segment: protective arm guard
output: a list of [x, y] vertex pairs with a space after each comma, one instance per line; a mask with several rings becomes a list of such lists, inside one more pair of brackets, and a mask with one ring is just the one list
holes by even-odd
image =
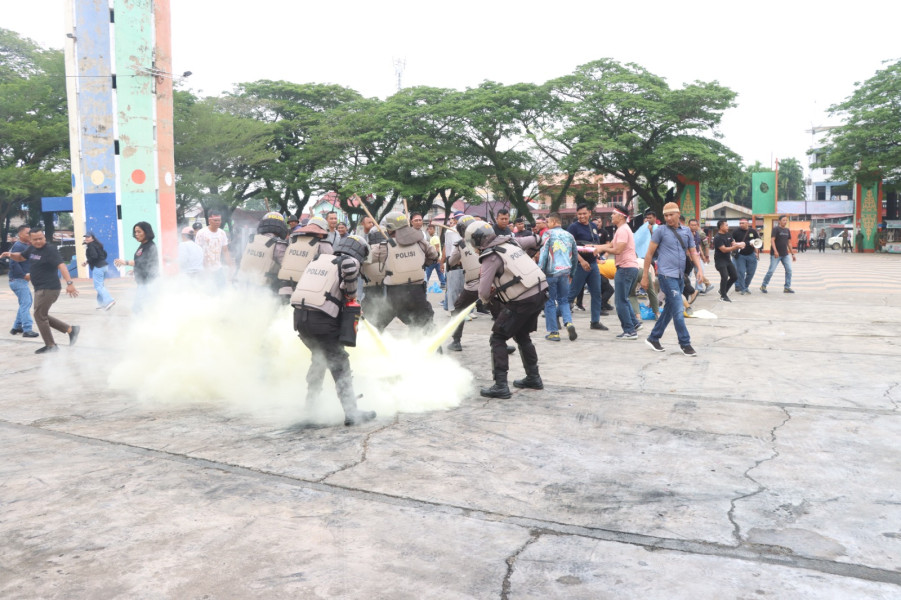
[[356, 259], [345, 255], [339, 266], [342, 282], [342, 286], [347, 297], [352, 298], [356, 297], [357, 293], [357, 286], [359, 277], [360, 265]]

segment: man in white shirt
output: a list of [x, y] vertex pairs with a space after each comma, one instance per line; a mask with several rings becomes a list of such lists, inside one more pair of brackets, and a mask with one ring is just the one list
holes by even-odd
[[221, 212], [211, 209], [208, 219], [208, 226], [197, 232], [194, 239], [203, 252], [203, 262], [204, 270], [218, 287], [224, 286], [226, 279], [226, 272], [223, 268], [223, 257], [230, 268], [235, 265], [228, 249], [228, 235], [221, 229], [222, 217]]

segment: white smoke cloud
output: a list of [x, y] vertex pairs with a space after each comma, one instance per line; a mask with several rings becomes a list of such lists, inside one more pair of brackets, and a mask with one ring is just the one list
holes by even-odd
[[[278, 305], [271, 295], [255, 290], [228, 289], [214, 294], [170, 281], [162, 283], [154, 300], [142, 314], [133, 316], [120, 359], [113, 364], [108, 380], [111, 389], [132, 395], [149, 407], [198, 406], [286, 426], [299, 423], [336, 424], [343, 422], [343, 413], [330, 375], [327, 371], [323, 388], [318, 400], [307, 406], [305, 378], [311, 355], [293, 330], [293, 308]], [[400, 412], [413, 413], [454, 408], [472, 391], [473, 375], [450, 357], [426, 351], [431, 341], [412, 332], [383, 335], [380, 345], [367, 328], [360, 326], [357, 348], [348, 348], [356, 393], [360, 410], [377, 410], [379, 421]]]

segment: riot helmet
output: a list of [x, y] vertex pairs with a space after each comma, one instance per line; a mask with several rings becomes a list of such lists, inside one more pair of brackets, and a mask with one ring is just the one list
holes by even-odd
[[471, 215], [464, 215], [457, 220], [456, 226], [456, 230], [461, 237], [465, 237], [465, 233], [466, 229], [471, 223], [476, 222], [476, 218]]
[[409, 226], [410, 224], [408, 217], [404, 213], [395, 211], [389, 213], [383, 218], [382, 225], [388, 232], [393, 232]]
[[361, 263], [365, 261], [369, 254], [370, 249], [368, 244], [364, 238], [355, 234], [351, 234], [337, 240], [333, 248], [334, 255], [348, 255], [356, 259]]
[[328, 233], [328, 224], [325, 218], [318, 216], [314, 216], [309, 219], [305, 225], [295, 230], [295, 233], [308, 233], [320, 235], [324, 235]]
[[494, 240], [497, 236], [492, 225], [486, 222], [478, 222], [478, 221], [468, 226], [465, 232], [465, 237], [470, 245], [481, 250], [486, 248], [489, 243]]
[[271, 233], [283, 239], [288, 235], [288, 228], [284, 218], [279, 212], [270, 212], [265, 214], [258, 224], [257, 228], [257, 232], [261, 234]]

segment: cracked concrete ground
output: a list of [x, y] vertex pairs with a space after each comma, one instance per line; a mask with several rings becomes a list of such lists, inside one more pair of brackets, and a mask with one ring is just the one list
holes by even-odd
[[[114, 282], [122, 311], [97, 315], [90, 294], [57, 303], [60, 315], [84, 326], [77, 353], [95, 359], [98, 369], [74, 369], [65, 346], [54, 358], [52, 372], [32, 340], [1, 336], [3, 389], [0, 404], [0, 595], [4, 598], [807, 598], [901, 598], [901, 490], [898, 362], [901, 357], [901, 261], [895, 256], [804, 255], [795, 266], [795, 294], [736, 296], [730, 306], [703, 297], [696, 302], [720, 318], [688, 321], [699, 359], [681, 357], [671, 328], [662, 341], [668, 352], [656, 355], [639, 342], [616, 342], [615, 317], [604, 318], [611, 332], [588, 331], [586, 313], [576, 313], [579, 340], [550, 343], [536, 335], [545, 390], [516, 392], [510, 400], [484, 400], [475, 388], [459, 407], [448, 411], [399, 415], [357, 427], [274, 427], [202, 407], [149, 407], [106, 387], [103, 367], [117, 359], [91, 331], [128, 326], [129, 281]], [[485, 384], [489, 319], [466, 323], [463, 354], [454, 355]], [[0, 280], [0, 318], [11, 323], [16, 303], [4, 280]], [[514, 357], [511, 376], [521, 377], [522, 368]], [[782, 282], [778, 271], [771, 292]]]

